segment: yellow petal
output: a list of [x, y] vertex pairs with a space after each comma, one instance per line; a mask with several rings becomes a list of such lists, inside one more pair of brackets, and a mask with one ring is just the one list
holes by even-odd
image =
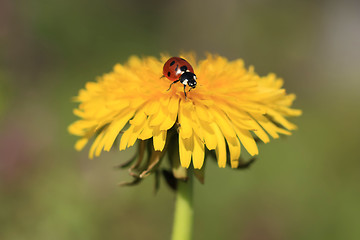
[[138, 126], [144, 124], [145, 120], [147, 119], [147, 115], [145, 113], [143, 109], [142, 109], [138, 111], [137, 111], [134, 117], [128, 122], [132, 125]]
[[190, 112], [190, 122], [189, 122], [195, 134], [196, 135], [202, 140], [204, 139], [202, 125], [201, 127], [200, 120], [199, 121], [198, 117], [194, 111]]
[[278, 128], [265, 117], [261, 115], [256, 115], [254, 118], [266, 131], [269, 135], [276, 139], [280, 137], [279, 136], [275, 129]]
[[158, 126], [162, 124], [166, 118], [166, 116], [162, 107], [159, 107], [158, 112], [150, 116], [150, 120], [149, 125], [152, 126]]
[[87, 138], [83, 138], [79, 140], [78, 140], [75, 145], [75, 149], [78, 151], [82, 150], [83, 148], [87, 143], [89, 139]]
[[193, 138], [191, 137], [187, 138], [183, 138], [183, 137], [180, 131], [179, 138], [179, 148], [180, 162], [182, 167], [188, 168], [190, 164], [193, 148], [194, 143], [193, 142]]
[[241, 146], [239, 141], [236, 137], [236, 139], [231, 141], [227, 141], [227, 142], [229, 149], [230, 155], [230, 159], [231, 167], [233, 168], [237, 168], [239, 164], [239, 159], [241, 151]]
[[73, 114], [79, 117], [84, 118], [85, 118], [86, 114], [85, 112], [79, 109], [73, 109]]
[[179, 106], [179, 98], [177, 97], [172, 97], [169, 102], [168, 109], [171, 113], [173, 113], [177, 114]]
[[211, 123], [205, 122], [201, 120], [200, 121], [200, 126], [202, 127], [202, 131], [203, 133], [204, 139], [206, 146], [209, 150], [213, 150], [215, 149], [217, 145], [217, 140], [214, 131], [210, 125], [211, 125]]
[[212, 108], [210, 111], [214, 118], [218, 126], [220, 127], [221, 131], [226, 138], [236, 138], [236, 134], [227, 117], [221, 110], [216, 109]]
[[87, 130], [88, 130], [95, 127], [96, 125], [96, 121], [80, 120], [79, 120], [75, 122], [68, 127], [68, 131], [72, 134], [74, 135], [83, 136]]
[[203, 165], [204, 159], [204, 144], [200, 139], [200, 138], [195, 135], [193, 135], [194, 137], [194, 147], [192, 155], [193, 163], [195, 169], [201, 169]]
[[290, 136], [291, 135], [293, 134], [289, 131], [281, 128], [280, 128], [276, 126], [275, 127], [276, 131], [279, 133]]
[[148, 115], [152, 115], [158, 112], [160, 107], [160, 102], [158, 101], [151, 101], [153, 102], [149, 102], [146, 106], [145, 108], [144, 106], [145, 113]]
[[138, 137], [139, 139], [144, 140], [151, 138], [153, 135], [153, 128], [149, 126], [149, 120], [148, 120], [144, 123], [143, 128], [139, 136]]
[[195, 107], [196, 113], [199, 118], [204, 121], [208, 121], [207, 122], [211, 121], [211, 118], [208, 112], [208, 109], [204, 106], [200, 104], [199, 104], [195, 105]]
[[97, 151], [98, 146], [104, 135], [104, 132], [101, 132], [96, 138], [91, 147], [89, 153], [89, 158], [92, 159], [96, 150], [97, 153], [98, 149]]
[[125, 150], [127, 146], [128, 142], [134, 128], [134, 126], [131, 126], [122, 134], [119, 147], [120, 152], [121, 150]]
[[254, 130], [253, 131], [255, 135], [261, 139], [264, 143], [268, 143], [270, 140], [269, 136], [267, 134], [262, 128], [256, 121], [253, 121], [255, 126]]
[[218, 166], [221, 168], [225, 168], [226, 166], [226, 147], [224, 137], [219, 128], [215, 123], [212, 123], [211, 126], [213, 130], [217, 141], [217, 145], [216, 150], [215, 148], [218, 164]]
[[166, 140], [167, 131], [154, 130], [153, 143], [155, 151], [162, 151], [164, 148]]
[[293, 130], [296, 129], [296, 126], [285, 119], [282, 115], [271, 109], [268, 109], [268, 114], [272, 117], [274, 121], [281, 124], [281, 125], [289, 130]]
[[105, 106], [110, 109], [119, 111], [124, 109], [128, 107], [130, 105], [130, 101], [128, 100], [120, 99], [122, 100], [113, 100], [107, 101]]
[[134, 109], [138, 109], [142, 106], [147, 102], [145, 99], [141, 98], [132, 98], [131, 105], [130, 103], [130, 108]]
[[179, 120], [180, 126], [180, 130], [183, 138], [190, 138], [192, 134], [191, 120], [190, 113], [186, 107], [184, 105], [186, 104], [182, 101], [180, 104]]
[[114, 121], [107, 127], [106, 132], [104, 146], [104, 151], [109, 151], [111, 148], [116, 138], [125, 125], [133, 115], [133, 112], [131, 112], [127, 114]]
[[174, 113], [176, 114], [168, 112], [164, 120], [161, 124], [159, 128], [161, 129], [159, 130], [167, 130], [171, 128], [175, 123], [177, 115], [178, 114]]
[[258, 148], [254, 139], [250, 132], [247, 130], [242, 129], [238, 128], [235, 125], [236, 132], [241, 142], [250, 155], [252, 155], [253, 156], [258, 154]]
[[131, 126], [133, 127], [128, 139], [127, 147], [130, 147], [134, 145], [140, 134], [143, 129], [143, 126]]

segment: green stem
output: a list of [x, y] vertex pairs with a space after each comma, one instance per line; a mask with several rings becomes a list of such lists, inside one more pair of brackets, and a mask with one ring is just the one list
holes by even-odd
[[194, 216], [193, 209], [193, 180], [192, 171], [190, 168], [188, 171], [188, 179], [186, 182], [178, 180], [177, 184], [176, 201], [175, 210], [174, 221], [173, 225], [172, 240], [189, 240], [193, 239], [193, 214]]

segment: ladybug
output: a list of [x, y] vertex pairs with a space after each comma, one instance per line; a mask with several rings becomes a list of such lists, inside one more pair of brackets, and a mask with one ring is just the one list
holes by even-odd
[[192, 67], [185, 59], [178, 57], [172, 57], [166, 61], [163, 67], [163, 76], [164, 76], [170, 80], [173, 81], [170, 85], [168, 91], [170, 90], [173, 84], [179, 82], [183, 84], [184, 85], [184, 89], [185, 99], [187, 96], [185, 92], [187, 84], [190, 88], [190, 90], [196, 87], [197, 83], [196, 80], [197, 78]]

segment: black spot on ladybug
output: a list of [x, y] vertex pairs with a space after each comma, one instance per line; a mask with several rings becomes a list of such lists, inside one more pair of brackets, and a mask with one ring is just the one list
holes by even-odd
[[181, 71], [185, 72], [187, 70], [187, 66], [183, 65], [185, 66], [181, 66], [180, 69]]
[[168, 72], [167, 74], [170, 78], [170, 74], [172, 73]]
[[172, 61], [170, 64], [170, 66], [174, 65], [175, 63], [175, 61]]
[[175, 72], [177, 72], [178, 68], [178, 64], [175, 69]]

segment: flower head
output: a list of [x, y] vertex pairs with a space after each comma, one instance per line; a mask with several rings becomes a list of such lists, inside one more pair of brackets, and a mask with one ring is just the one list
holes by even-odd
[[[290, 108], [296, 95], [286, 93], [282, 86], [284, 81], [273, 74], [261, 77], [256, 74], [253, 67], [245, 68], [242, 60], [230, 61], [223, 57], [208, 54], [205, 60], [197, 62], [194, 55], [185, 53], [182, 57], [190, 62], [196, 74], [198, 85], [185, 97], [182, 83], [174, 84], [171, 89], [167, 91], [171, 82], [166, 78], [161, 78], [163, 65], [169, 57], [164, 55], [159, 59], [152, 57], [139, 58], [135, 56], [131, 57], [125, 65], [116, 64], [113, 71], [98, 78], [97, 82], [87, 82], [85, 89], [81, 89], [76, 99], [80, 104], [74, 112], [80, 119], [69, 126], [69, 132], [80, 137], [75, 146], [76, 150], [81, 150], [91, 138], [94, 138], [89, 154], [90, 158], [100, 155], [103, 150], [108, 151], [112, 148], [116, 138], [120, 138], [119, 149], [123, 150], [134, 145], [137, 140], [152, 140], [154, 150], [158, 153], [162, 153], [170, 143], [166, 144], [170, 129], [176, 129], [175, 133], [177, 138], [181, 167], [189, 168], [191, 162], [196, 170], [202, 168], [205, 157], [205, 149], [215, 150], [218, 164], [221, 168], [225, 167], [228, 157], [232, 168], [238, 167], [242, 145], [251, 156], [258, 155], [258, 149], [255, 137], [266, 143], [270, 141], [269, 137], [278, 138], [280, 134], [290, 135], [296, 127], [285, 118], [300, 115], [302, 111]], [[157, 154], [157, 158], [161, 158], [162, 154]]]

